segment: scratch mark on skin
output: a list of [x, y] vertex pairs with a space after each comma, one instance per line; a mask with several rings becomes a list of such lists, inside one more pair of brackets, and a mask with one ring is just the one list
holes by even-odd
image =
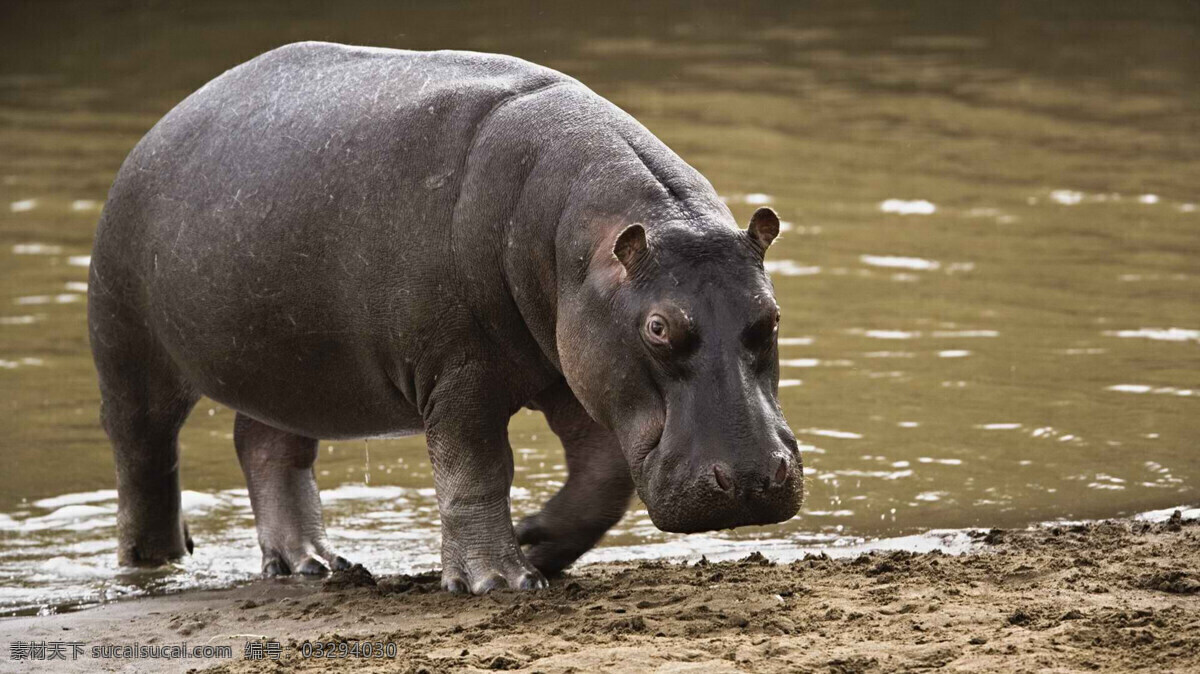
[[[172, 245], [171, 251], [172, 255], [178, 259], [182, 260], [184, 258], [179, 254], [178, 249], [183, 235], [187, 228], [187, 220], [181, 220], [179, 226], [178, 232]], [[157, 263], [157, 256], [154, 261]]]
[[427, 75], [423, 81], [415, 96], [418, 97], [422, 94], [431, 78]]
[[285, 134], [281, 136], [299, 145], [301, 149], [310, 154], [315, 154], [319, 151], [313, 149], [309, 147], [302, 140]]

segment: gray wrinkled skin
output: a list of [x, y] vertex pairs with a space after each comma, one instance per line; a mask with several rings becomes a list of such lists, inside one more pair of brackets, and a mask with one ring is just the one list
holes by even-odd
[[[177, 433], [201, 394], [237, 410], [235, 443], [253, 504], [266, 574], [319, 574], [348, 564], [326, 541], [313, 466], [318, 440], [426, 433], [442, 518], [443, 587], [480, 594], [499, 587], [536, 588], [588, 550], [620, 519], [635, 488], [662, 529], [692, 531], [782, 521], [797, 513], [803, 493], [800, 454], [778, 406], [777, 306], [761, 259], [779, 227], [774, 213], [764, 208], [740, 231], [708, 182], [627, 114], [565, 75], [515, 58], [464, 52], [410, 52], [302, 42], [269, 52], [218, 77], [174, 108], [132, 150], [112, 187], [96, 237], [89, 283], [89, 333], [102, 389], [102, 421], [114, 447], [119, 491], [119, 561], [128, 565], [159, 565], [193, 549], [180, 509]], [[507, 420], [523, 406], [541, 410], [565, 447], [569, 479], [541, 512], [513, 526], [508, 498], [513, 472]]]

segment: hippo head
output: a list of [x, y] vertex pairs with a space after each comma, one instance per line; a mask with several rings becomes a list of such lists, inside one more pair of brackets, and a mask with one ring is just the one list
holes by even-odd
[[593, 256], [582, 288], [569, 307], [560, 307], [559, 346], [567, 381], [593, 417], [617, 433], [639, 494], [658, 529], [686, 533], [784, 521], [796, 515], [803, 497], [803, 473], [799, 448], [777, 402], [779, 375], [777, 336], [780, 313], [763, 260], [767, 248], [779, 232], [779, 219], [770, 208], [760, 208], [744, 231], [722, 223], [698, 226], [675, 221], [615, 227]]

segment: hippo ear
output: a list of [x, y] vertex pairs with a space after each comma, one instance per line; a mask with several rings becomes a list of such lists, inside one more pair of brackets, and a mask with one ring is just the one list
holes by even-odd
[[625, 228], [618, 236], [614, 245], [613, 254], [618, 259], [628, 272], [632, 272], [638, 262], [647, 250], [646, 232], [642, 224], [632, 224]]
[[748, 226], [747, 233], [754, 242], [759, 246], [764, 253], [779, 233], [780, 222], [776, 213], [770, 207], [760, 207], [753, 215]]

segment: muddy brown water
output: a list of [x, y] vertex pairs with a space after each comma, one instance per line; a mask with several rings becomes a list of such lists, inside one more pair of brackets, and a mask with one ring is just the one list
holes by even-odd
[[[46, 610], [154, 589], [224, 585], [253, 574], [258, 564], [249, 505], [231, 443], [232, 411], [202, 400], [183, 434], [183, 482], [198, 554], [173, 571], [127, 575], [114, 570], [115, 497], [111, 453], [97, 421], [98, 396], [85, 334], [86, 255], [107, 187], [127, 151], [162, 114], [213, 75], [281, 43], [310, 38], [415, 49], [458, 48], [511, 53], [570, 73], [630, 112], [707, 176], [742, 221], [761, 203], [775, 207], [788, 225], [768, 257], [783, 315], [781, 400], [804, 449], [810, 496], [800, 516], [785, 524], [693, 537], [663, 535], [635, 508], [591, 558], [680, 555], [758, 547], [837, 545], [940, 528], [1015, 526], [1048, 519], [1108, 517], [1195, 501], [1200, 473], [1200, 64], [1200, 7], [1192, 3], [1010, 3], [998, 4], [846, 2], [805, 4], [613, 3], [574, 6], [443, 3], [425, 8], [351, 4], [53, 2], [5, 3], [0, 25], [0, 398], [0, 610]], [[423, 441], [419, 438], [323, 443], [317, 467], [332, 535], [349, 556], [385, 572], [429, 568], [436, 564], [437, 516]], [[565, 478], [561, 449], [538, 414], [518, 414], [510, 429], [516, 459], [515, 514], [532, 513]]]

